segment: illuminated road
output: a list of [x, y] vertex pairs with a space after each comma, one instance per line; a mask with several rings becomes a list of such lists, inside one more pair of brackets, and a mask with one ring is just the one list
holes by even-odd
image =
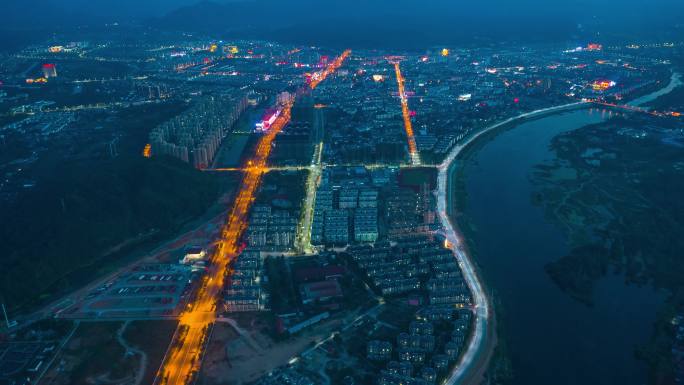
[[314, 210], [316, 193], [320, 179], [322, 169], [321, 164], [323, 145], [321, 141], [316, 147], [307, 179], [306, 184], [306, 196], [303, 203], [301, 219], [297, 231], [297, 235], [295, 245], [298, 251], [308, 254], [313, 253], [313, 248], [311, 244], [311, 232]]
[[151, 156], [151, 143], [150, 145], [149, 143], [145, 145], [143, 151], [143, 156], [147, 158], [150, 158]]
[[[211, 259], [211, 268], [203, 278], [202, 284], [195, 297], [179, 320], [179, 330], [188, 329], [184, 337], [174, 341], [158, 373], [157, 384], [181, 385], [192, 383], [200, 367], [202, 350], [209, 326], [216, 320], [216, 306], [221, 295], [229, 263], [238, 253], [238, 243], [242, 234], [247, 227], [249, 210], [253, 202], [276, 136], [290, 121], [293, 98], [283, 106], [281, 114], [261, 138], [258, 144], [253, 157], [247, 162], [241, 187], [222, 231], [216, 250]], [[324, 71], [326, 77], [337, 69], [348, 55], [350, 51], [346, 51], [339, 57]]]
[[628, 111], [644, 113], [656, 116], [662, 117], [666, 116], [681, 117], [683, 113], [675, 111], [663, 112], [654, 111], [644, 108], [627, 104], [625, 105], [619, 105], [614, 103], [610, 103], [597, 100], [588, 100], [591, 102], [598, 105], [613, 108], [620, 109]]
[[[309, 169], [309, 166], [274, 166], [270, 167], [264, 167], [261, 172], [280, 171], [300, 171]], [[242, 172], [247, 170], [249, 168], [237, 167], [224, 167], [222, 168], [208, 168], [202, 169], [202, 171], [211, 172]]]
[[189, 382], [194, 374], [199, 369], [200, 361], [200, 355], [206, 332], [206, 328], [216, 319], [216, 303], [222, 292], [224, 279], [229, 263], [236, 255], [238, 251], [238, 242], [242, 233], [246, 229], [248, 214], [262, 176], [275, 137], [290, 120], [291, 101], [283, 109], [281, 116], [275, 121], [271, 128], [261, 139], [257, 147], [255, 155], [248, 163], [240, 190], [222, 233], [217, 249], [212, 258], [212, 267], [204, 278], [202, 287], [198, 291], [194, 301], [180, 318], [180, 325], [188, 327], [187, 334], [180, 345], [170, 351], [166, 361], [161, 371], [162, 383], [173, 384], [185, 384]]
[[330, 64], [322, 71], [314, 73], [312, 76], [309, 86], [312, 89], [314, 89], [331, 74], [335, 72], [351, 54], [351, 50], [346, 50], [339, 56]]
[[[431, 167], [435, 168], [439, 166], [435, 164], [421, 164], [416, 166], [409, 164], [391, 164], [375, 163], [371, 164], [357, 163], [343, 163], [339, 164], [333, 163], [321, 163], [321, 167], [344, 167], [349, 168], [362, 167], [368, 169], [393, 168], [408, 168], [423, 167], [427, 168]], [[297, 171], [310, 170], [312, 166], [273, 166], [269, 167], [265, 167], [262, 171], [264, 172], [277, 171]], [[209, 172], [241, 172], [246, 170], [246, 168], [238, 167], [223, 167], [221, 168], [212, 168], [202, 169], [202, 171]]]
[[489, 302], [473, 262], [462, 242], [462, 237], [453, 226], [449, 216], [448, 205], [450, 194], [449, 172], [451, 164], [462, 150], [483, 134], [500, 127], [527, 118], [538, 117], [545, 114], [566, 110], [589, 104], [585, 102], [578, 102], [534, 111], [514, 117], [488, 127], [480, 131], [461, 144], [454, 147], [444, 161], [438, 168], [437, 206], [440, 219], [449, 246], [454, 253], [466, 281], [473, 296], [474, 314], [474, 332], [460, 361], [446, 381], [445, 385], [452, 385], [464, 383], [480, 383], [496, 343], [494, 325], [494, 319]]
[[681, 79], [681, 74], [675, 72], [671, 76], [670, 81], [667, 85], [660, 89], [624, 104], [609, 103], [599, 99], [584, 99], [584, 101], [591, 102], [601, 106], [609, 107], [615, 109], [649, 114], [661, 117], [667, 116], [676, 117], [681, 117], [683, 112], [675, 111], [657, 111], [641, 106], [662, 96], [667, 95], [682, 84]]
[[401, 72], [399, 62], [394, 62], [395, 73], [398, 85], [398, 91], [401, 103], [403, 119], [408, 142], [410, 156], [412, 165], [420, 165], [420, 155], [418, 151], [410, 118], [410, 114], [408, 104], [408, 99], [405, 92], [405, 80]]

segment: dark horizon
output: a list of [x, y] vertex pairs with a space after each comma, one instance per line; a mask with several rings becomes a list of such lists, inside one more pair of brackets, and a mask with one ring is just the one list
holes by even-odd
[[590, 39], [612, 41], [626, 40], [638, 36], [644, 39], [680, 39], [684, 34], [680, 16], [684, 14], [684, 2], [669, 0], [659, 0], [647, 3], [637, 0], [595, 2], [583, 0], [553, 4], [537, 0], [525, 0], [513, 3], [495, 0], [482, 4], [466, 4], [443, 0], [420, 2], [413, 0], [331, 0], [323, 5], [312, 0], [293, 0], [289, 1], [263, 0], [230, 1], [222, 0], [152, 0], [144, 2], [103, 0], [95, 3], [83, 0], [41, 0], [27, 12], [25, 1], [9, 0], [3, 5], [6, 23], [0, 30], [12, 31], [16, 37], [27, 31], [39, 31], [43, 34], [68, 31], [81, 26], [95, 27], [114, 22], [170, 30], [202, 33], [216, 37], [257, 38], [293, 43], [361, 47], [375, 47], [402, 46], [407, 48], [438, 44], [466, 44], [474, 40], [481, 44], [491, 41], [560, 42]]

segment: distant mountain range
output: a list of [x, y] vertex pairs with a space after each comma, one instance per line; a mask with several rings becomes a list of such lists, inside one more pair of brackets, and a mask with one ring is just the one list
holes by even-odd
[[678, 0], [576, 0], [554, 1], [530, 0], [489, 0], [482, 2], [453, 0], [144, 0], [1, 0], [0, 5], [0, 40], [9, 44], [19, 44], [26, 38], [20, 33], [7, 35], [6, 30], [20, 31], [41, 30], [44, 34], [80, 26], [96, 26], [114, 22], [172, 30], [202, 33], [217, 37], [238, 38], [257, 38], [302, 44], [354, 47], [386, 47], [409, 48], [443, 44], [504, 44], [511, 41], [538, 42], [551, 42], [622, 39], [634, 37], [673, 36], [683, 38], [684, 1]]
[[550, 42], [573, 40], [624, 38], [631, 36], [651, 37], [657, 34], [682, 33], [673, 27], [684, 17], [684, 3], [672, 0], [655, 0], [648, 4], [639, 0], [569, 0], [564, 2], [533, 0], [489, 0], [485, 3], [454, 0], [260, 0], [228, 2], [204, 1], [179, 8], [151, 21], [151, 25], [159, 28], [227, 35], [233, 37], [253, 37], [294, 43], [352, 47], [396, 47], [409, 48], [440, 44], [482, 44], [488, 42], [504, 43], [509, 41]]
[[417, 7], [415, 1], [403, 0], [383, 0], [371, 1], [349, 0], [332, 0], [317, 2], [306, 0], [255, 0], [227, 4], [207, 1], [180, 8], [152, 21], [151, 25], [158, 28], [227, 35], [239, 37], [253, 37], [279, 41], [332, 46], [367, 47], [423, 47], [427, 44], [440, 44], [487, 40], [503, 36], [531, 40], [544, 40], [571, 36], [576, 30], [576, 23], [570, 19], [536, 20], [522, 13], [511, 17], [509, 13], [495, 11], [475, 12], [471, 9], [455, 7], [452, 3], [438, 0]]
[[125, 22], [134, 19], [142, 19], [161, 16], [184, 5], [197, 3], [201, 0], [29, 0], [1, 0], [0, 5], [0, 14], [2, 18], [0, 29], [14, 28], [18, 29], [56, 27], [82, 25], [91, 25], [97, 23]]

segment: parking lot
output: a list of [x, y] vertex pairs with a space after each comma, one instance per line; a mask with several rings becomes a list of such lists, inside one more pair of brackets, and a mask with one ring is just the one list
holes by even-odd
[[61, 313], [59, 317], [70, 318], [108, 318], [176, 316], [179, 305], [183, 304], [189, 292], [190, 284], [194, 276], [189, 267], [175, 264], [143, 264], [135, 267], [119, 275], [88, 293], [82, 300]]

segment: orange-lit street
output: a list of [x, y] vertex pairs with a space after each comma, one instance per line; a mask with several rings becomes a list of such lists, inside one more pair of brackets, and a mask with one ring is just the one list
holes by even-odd
[[646, 113], [655, 116], [664, 116], [681, 117], [682, 113], [675, 111], [662, 112], [650, 110], [645, 108], [640, 107], [627, 104], [619, 104], [606, 102], [598, 100], [587, 100], [593, 103], [604, 106], [636, 112]]
[[[267, 162], [276, 136], [290, 121], [293, 98], [284, 105], [281, 114], [261, 138], [253, 156], [246, 164], [243, 180], [213, 257], [210, 270], [204, 277], [201, 288], [197, 291], [195, 299], [181, 316], [176, 336], [159, 371], [156, 383], [180, 385], [190, 383], [199, 369], [201, 362], [201, 355], [208, 328], [216, 320], [216, 304], [220, 297], [230, 261], [237, 256], [241, 234], [247, 227], [248, 214], [263, 174], [267, 169]], [[350, 53], [348, 49], [317, 76], [316, 82], [312, 81], [309, 86], [313, 89], [323, 80], [341, 66]]]
[[321, 82], [327, 78], [327, 76], [335, 72], [343, 63], [348, 57], [351, 53], [351, 50], [346, 50], [339, 56], [322, 71], [314, 74], [309, 85], [311, 89], [316, 88]]
[[151, 156], [151, 144], [147, 143], [149, 144], [146, 144], [143, 150], [143, 156], [147, 158], [150, 158]]
[[408, 142], [409, 152], [412, 165], [420, 165], [420, 155], [418, 151], [411, 122], [408, 104], [408, 99], [405, 92], [405, 80], [402, 75], [399, 62], [394, 62], [395, 73], [398, 85], [398, 91], [401, 103], [403, 119]]

